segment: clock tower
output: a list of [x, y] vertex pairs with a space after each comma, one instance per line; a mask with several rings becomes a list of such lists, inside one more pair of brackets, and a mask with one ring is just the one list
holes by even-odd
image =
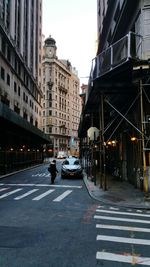
[[50, 36], [45, 40], [44, 51], [45, 49], [45, 57], [52, 58], [57, 58], [56, 53], [57, 49], [56, 45], [56, 41]]

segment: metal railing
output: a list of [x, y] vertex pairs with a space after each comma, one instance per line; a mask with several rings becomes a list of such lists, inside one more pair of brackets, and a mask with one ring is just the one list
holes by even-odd
[[101, 53], [95, 57], [92, 61], [92, 64], [90, 76], [90, 80], [92, 80], [96, 79], [110, 71], [119, 66], [130, 59], [130, 58], [137, 59], [142, 59], [142, 36], [136, 34], [132, 32], [129, 32], [129, 33], [118, 41], [116, 42]]

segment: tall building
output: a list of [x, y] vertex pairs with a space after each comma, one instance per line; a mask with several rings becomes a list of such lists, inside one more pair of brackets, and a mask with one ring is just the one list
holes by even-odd
[[[0, 140], [0, 153], [7, 154], [8, 162], [4, 163], [6, 156], [1, 157], [1, 172], [6, 172], [18, 165], [19, 166], [20, 153], [16, 159], [15, 157], [15, 152], [22, 153], [26, 152], [27, 161], [36, 161], [36, 155], [31, 156], [31, 152], [33, 149], [38, 151], [42, 144], [49, 142], [49, 140], [39, 128], [41, 113], [41, 101], [42, 97], [41, 84], [41, 63], [42, 41], [42, 0], [24, 1], [17, 0], [11, 1], [6, 1], [0, 0], [0, 121], [1, 125]], [[7, 169], [3, 167], [7, 165]], [[10, 157], [10, 150], [11, 152], [11, 160]]]
[[57, 152], [62, 150], [67, 152], [72, 153], [79, 150], [78, 128], [80, 115], [81, 111], [81, 103], [79, 93], [79, 87], [80, 85], [78, 76], [76, 71], [68, 60], [62, 60], [57, 58], [57, 51], [56, 42], [50, 35], [45, 41], [43, 49], [43, 101], [42, 122], [41, 129], [51, 138], [53, 143], [52, 148], [53, 155], [57, 155]]
[[79, 131], [79, 136], [83, 141], [87, 136], [87, 130], [92, 126], [97, 127], [100, 131], [99, 140], [95, 140], [96, 144], [99, 148], [95, 151], [91, 144], [87, 144], [82, 148], [83, 152], [91, 145], [92, 150], [99, 163], [98, 167], [101, 174], [100, 179], [101, 186], [107, 189], [106, 176], [106, 171], [113, 175], [117, 173], [118, 178], [129, 182], [147, 192], [150, 187], [150, 125], [149, 120], [150, 106], [149, 102], [150, 96], [150, 59], [150, 0], [139, 0], [135, 1], [125, 0], [118, 0], [114, 1], [108, 0], [97, 0], [97, 21], [98, 43], [98, 48], [96, 56], [92, 63], [88, 88], [86, 98], [85, 106], [82, 113]]

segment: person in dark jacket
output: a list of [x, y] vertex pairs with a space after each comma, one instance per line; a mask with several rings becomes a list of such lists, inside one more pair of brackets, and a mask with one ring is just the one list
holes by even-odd
[[56, 167], [56, 160], [53, 160], [50, 164], [49, 169], [48, 169], [51, 175], [51, 184], [54, 184], [54, 181], [56, 177], [56, 175], [58, 172], [57, 168]]

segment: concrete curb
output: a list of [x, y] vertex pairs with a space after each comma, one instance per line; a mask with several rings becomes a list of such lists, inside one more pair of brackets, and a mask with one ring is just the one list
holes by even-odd
[[[114, 202], [109, 200], [105, 200], [103, 199], [104, 193], [99, 191], [102, 190], [97, 186], [94, 185], [93, 182], [92, 182], [87, 179], [87, 176], [84, 172], [83, 182], [84, 180], [85, 185], [90, 196], [92, 198], [104, 204], [110, 205], [118, 207], [128, 208], [137, 209], [150, 210], [150, 202], [145, 202], [145, 204], [137, 205], [139, 204], [123, 203], [114, 203]], [[109, 192], [108, 190], [108, 194], [109, 196]]]

